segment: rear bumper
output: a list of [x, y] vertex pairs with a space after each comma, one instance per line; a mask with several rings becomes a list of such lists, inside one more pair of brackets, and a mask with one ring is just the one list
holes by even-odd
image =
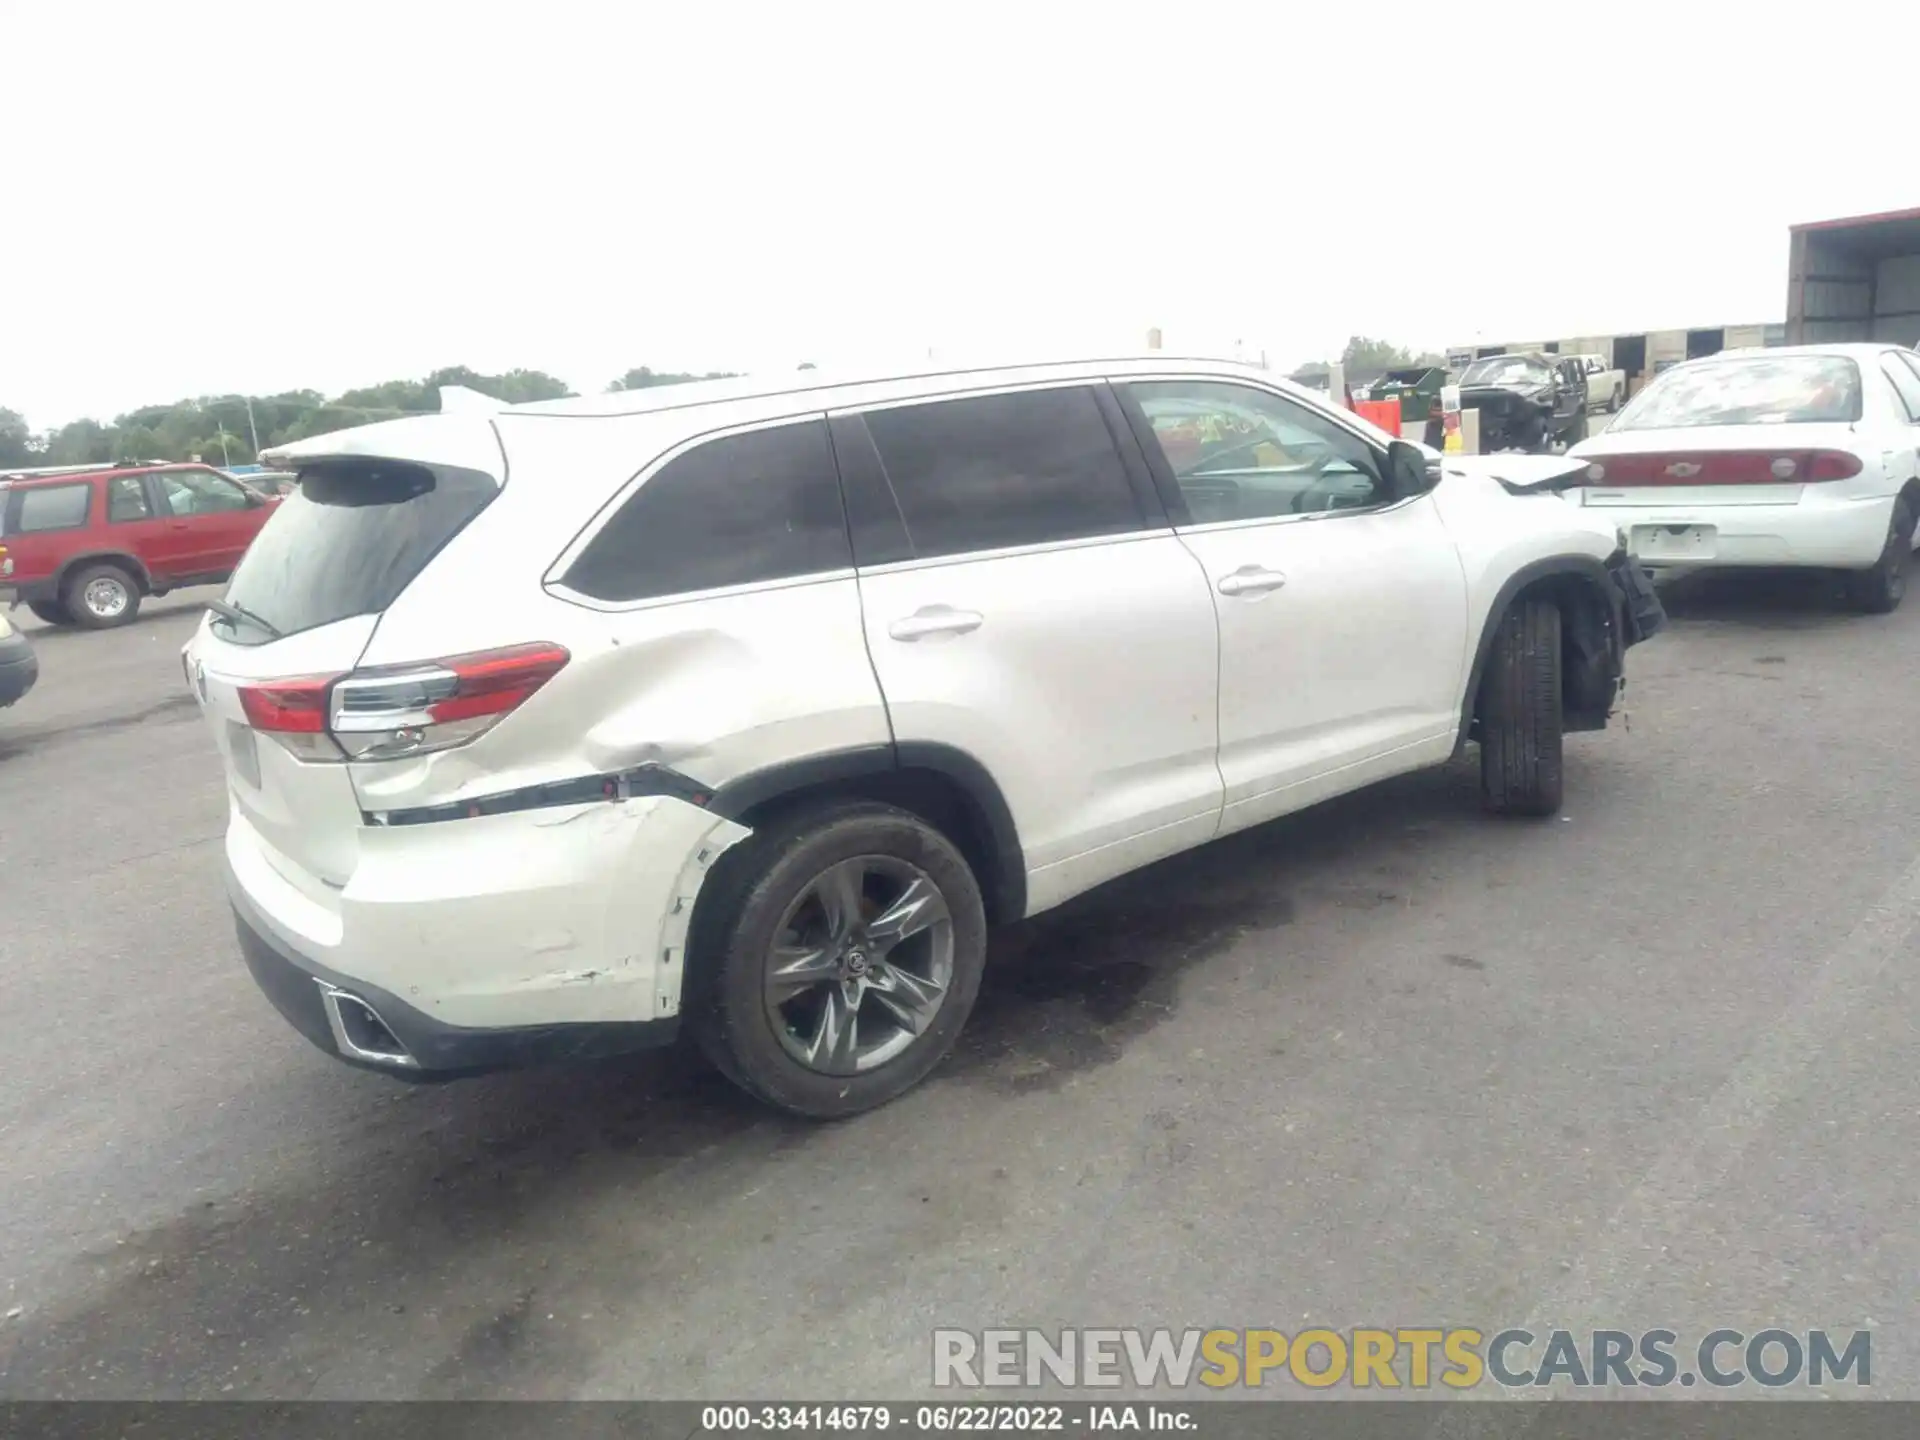
[[[263, 919], [229, 869], [228, 884], [242, 957], [261, 991], [293, 1028], [320, 1049], [350, 1065], [417, 1082], [446, 1080], [506, 1069], [606, 1057], [671, 1043], [678, 1030], [678, 1016], [644, 1021], [471, 1028], [448, 1025], [379, 987], [336, 973], [288, 943]], [[351, 1002], [342, 1021], [342, 996]]]
[[[343, 1060], [415, 1080], [645, 1048], [671, 1038], [679, 1011], [689, 925], [711, 861], [748, 831], [702, 808], [673, 798], [654, 796], [388, 827], [368, 825], [357, 832], [351, 873], [343, 885], [328, 886], [272, 846], [237, 807], [229, 814], [225, 877], [246, 962], [263, 990], [300, 1033]], [[365, 1044], [367, 1026], [398, 1043]]]
[[[1705, 505], [1587, 506], [1591, 512], [1611, 519], [1629, 537], [1629, 548], [1644, 565], [1667, 568], [1724, 567], [1803, 567], [1861, 569], [1872, 565], [1884, 549], [1894, 501], [1891, 495], [1876, 498], [1821, 500], [1805, 496], [1798, 504], [1758, 505]], [[1685, 527], [1690, 533], [1683, 545], [1668, 527]]]
[[9, 706], [22, 698], [32, 689], [38, 678], [39, 668], [35, 652], [23, 636], [16, 634], [0, 640], [0, 709]]

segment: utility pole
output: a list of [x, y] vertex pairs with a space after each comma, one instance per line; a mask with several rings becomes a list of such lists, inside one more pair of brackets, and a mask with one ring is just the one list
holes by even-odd
[[254, 454], [257, 462], [260, 449], [260, 442], [252, 408], [250, 395], [242, 397], [245, 404]]

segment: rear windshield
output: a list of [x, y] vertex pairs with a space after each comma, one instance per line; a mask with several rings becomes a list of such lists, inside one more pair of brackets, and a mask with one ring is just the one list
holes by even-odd
[[250, 617], [247, 623], [229, 618], [216, 621], [235, 643], [254, 644], [387, 608], [430, 560], [493, 500], [499, 489], [493, 478], [477, 471], [391, 462], [328, 462], [300, 471], [299, 482], [250, 546], [229, 586], [226, 603]]
[[1538, 361], [1519, 356], [1486, 357], [1469, 365], [1461, 377], [1461, 384], [1468, 386], [1545, 385], [1550, 379], [1547, 368]]
[[1841, 356], [1793, 355], [1700, 361], [1669, 371], [1648, 387], [1609, 427], [1609, 431], [1795, 423], [1849, 423], [1862, 417], [1862, 385], [1856, 362]]

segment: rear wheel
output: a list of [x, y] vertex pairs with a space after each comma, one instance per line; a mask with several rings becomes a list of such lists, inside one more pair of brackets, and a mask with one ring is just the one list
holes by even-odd
[[696, 1038], [717, 1067], [748, 1092], [787, 1112], [820, 1120], [848, 1117], [892, 1100], [919, 1082], [949, 1052], [975, 1001], [984, 964], [987, 926], [979, 887], [964, 857], [940, 832], [907, 811], [868, 802], [831, 802], [775, 820], [721, 858], [693, 937], [690, 975], [702, 989], [692, 1008]]
[[1865, 613], [1884, 614], [1897, 609], [1903, 598], [1911, 560], [1916, 518], [1911, 502], [1903, 496], [1896, 499], [1883, 552], [1873, 566], [1865, 570], [1850, 573], [1847, 578], [1849, 598], [1854, 607]]
[[58, 601], [28, 601], [28, 610], [38, 618], [49, 625], [67, 625], [73, 623], [73, 617], [64, 604]]
[[126, 570], [111, 564], [99, 564], [82, 569], [69, 579], [63, 593], [63, 603], [75, 623], [85, 628], [99, 629], [116, 627], [130, 622], [138, 614], [141, 598], [139, 585]]
[[1479, 724], [1483, 798], [1487, 808], [1499, 814], [1545, 817], [1558, 811], [1562, 802], [1562, 765], [1561, 618], [1558, 606], [1545, 599], [1526, 599], [1515, 604], [1503, 619], [1483, 675], [1479, 699]]
[[1617, 413], [1622, 403], [1622, 387], [1617, 387], [1610, 393], [1605, 406], [1608, 413]]

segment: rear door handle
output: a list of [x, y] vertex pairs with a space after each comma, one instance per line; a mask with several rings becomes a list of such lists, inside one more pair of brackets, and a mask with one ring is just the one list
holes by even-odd
[[1286, 584], [1286, 576], [1279, 572], [1252, 565], [1248, 565], [1219, 578], [1217, 588], [1222, 595], [1233, 596], [1264, 594], [1280, 588]]
[[980, 613], [943, 606], [928, 606], [908, 616], [897, 619], [889, 625], [888, 634], [895, 640], [912, 641], [931, 636], [947, 634], [963, 634], [979, 628], [984, 618]]

